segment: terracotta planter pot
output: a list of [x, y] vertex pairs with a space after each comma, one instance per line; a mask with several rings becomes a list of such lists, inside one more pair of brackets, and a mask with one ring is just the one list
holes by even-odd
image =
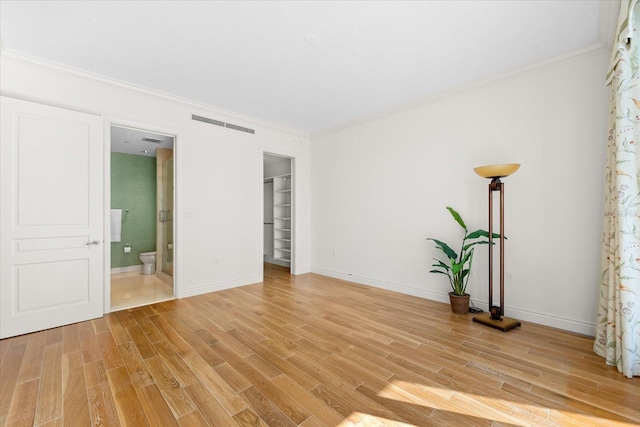
[[452, 311], [457, 314], [467, 314], [469, 311], [469, 305], [470, 295], [466, 294], [462, 296], [458, 296], [451, 292], [449, 294], [450, 298], [450, 302]]

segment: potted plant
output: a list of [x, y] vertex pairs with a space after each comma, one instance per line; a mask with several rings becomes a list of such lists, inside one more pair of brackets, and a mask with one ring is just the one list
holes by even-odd
[[[489, 233], [484, 230], [477, 230], [470, 233], [465, 223], [460, 215], [451, 207], [446, 208], [464, 231], [459, 254], [455, 251], [447, 244], [439, 240], [432, 238], [427, 238], [435, 243], [436, 248], [440, 249], [446, 257], [446, 262], [436, 258], [432, 258], [437, 262], [431, 266], [435, 268], [429, 271], [432, 273], [442, 274], [448, 277], [452, 290], [449, 294], [452, 311], [458, 314], [465, 314], [469, 312], [469, 301], [470, 295], [466, 293], [466, 289], [471, 271], [474, 251], [476, 245], [489, 244]], [[500, 238], [499, 234], [493, 233], [492, 238]]]

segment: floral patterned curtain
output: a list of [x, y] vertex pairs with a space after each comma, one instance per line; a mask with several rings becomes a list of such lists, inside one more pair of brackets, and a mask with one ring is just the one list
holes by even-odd
[[640, 6], [636, 6], [639, 0], [622, 0], [618, 25], [607, 82], [611, 88], [610, 126], [607, 151], [603, 240], [600, 298], [596, 327], [594, 351], [606, 359], [606, 363], [615, 366], [627, 377], [640, 376], [640, 155], [640, 106], [639, 41], [636, 37], [636, 28], [640, 21]]

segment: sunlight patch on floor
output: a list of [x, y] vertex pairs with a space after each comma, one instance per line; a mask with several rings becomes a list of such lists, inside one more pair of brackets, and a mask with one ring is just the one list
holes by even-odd
[[369, 427], [415, 427], [415, 425], [401, 422], [371, 415], [358, 412], [355, 412], [350, 415], [349, 419], [353, 417], [359, 419], [358, 423], [353, 423], [345, 424], [341, 423], [340, 426], [348, 426]]
[[569, 419], [587, 425], [627, 425], [627, 424], [588, 415], [548, 408], [538, 405], [522, 402], [513, 402], [509, 400], [435, 387], [398, 380], [394, 380], [379, 392], [378, 396], [415, 405], [421, 406], [483, 419], [523, 426], [540, 423], [547, 424]]

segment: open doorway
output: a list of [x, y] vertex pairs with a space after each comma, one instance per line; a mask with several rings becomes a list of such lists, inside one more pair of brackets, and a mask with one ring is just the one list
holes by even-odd
[[174, 136], [121, 126], [112, 125], [110, 129], [111, 164], [110, 185], [111, 252], [110, 297], [112, 311], [139, 306], [174, 298], [174, 223]]
[[263, 168], [264, 188], [263, 192], [264, 210], [264, 253], [265, 270], [274, 266], [291, 272], [294, 255], [293, 235], [294, 231], [294, 201], [292, 165], [293, 159], [289, 157], [264, 153], [263, 158]]

